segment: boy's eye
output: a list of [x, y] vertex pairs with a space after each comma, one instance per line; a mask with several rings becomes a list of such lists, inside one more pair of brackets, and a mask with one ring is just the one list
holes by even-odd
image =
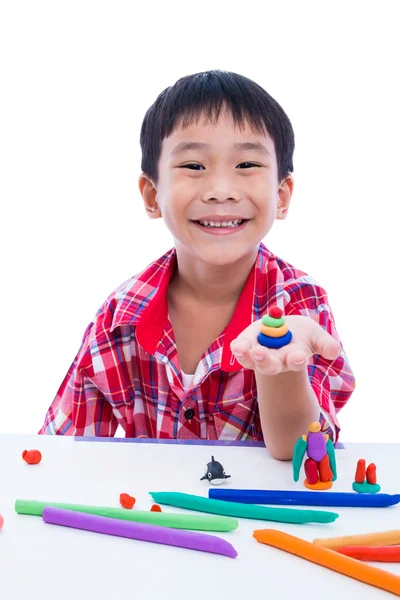
[[[188, 164], [183, 165], [179, 168], [181, 168], [200, 171], [201, 170], [205, 170], [204, 166], [198, 163], [190, 163]], [[252, 162], [244, 162], [239, 164], [236, 168], [239, 169], [247, 169], [256, 167], [260, 167], [260, 165]]]
[[250, 162], [242, 162], [244, 163], [241, 163], [235, 168], [246, 169], [254, 167], [259, 167], [260, 165]]
[[187, 168], [193, 170], [205, 170], [205, 168], [201, 165], [197, 163], [189, 163], [191, 164], [182, 165], [181, 169], [182, 168]]

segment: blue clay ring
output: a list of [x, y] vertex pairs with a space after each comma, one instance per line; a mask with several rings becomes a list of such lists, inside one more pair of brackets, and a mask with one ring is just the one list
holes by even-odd
[[277, 349], [289, 344], [292, 339], [292, 334], [289, 330], [284, 336], [277, 338], [272, 337], [259, 333], [257, 337], [258, 342], [263, 346], [274, 349]]

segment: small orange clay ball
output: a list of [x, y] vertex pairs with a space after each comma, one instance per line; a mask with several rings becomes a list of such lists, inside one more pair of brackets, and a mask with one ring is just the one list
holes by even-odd
[[4, 522], [4, 520], [2, 516], [0, 514], [0, 530], [2, 529]]
[[152, 506], [150, 510], [154, 512], [162, 512], [162, 510], [160, 506], [156, 504], [152, 505]]
[[26, 463], [31, 464], [37, 464], [41, 462], [42, 456], [39, 450], [24, 450], [22, 454], [22, 457]]
[[126, 493], [121, 493], [120, 496], [120, 503], [124, 509], [132, 509], [136, 501], [136, 499], [128, 494]]
[[321, 426], [319, 422], [317, 421], [313, 421], [309, 426], [309, 432], [316, 433], [320, 431], [321, 430]]

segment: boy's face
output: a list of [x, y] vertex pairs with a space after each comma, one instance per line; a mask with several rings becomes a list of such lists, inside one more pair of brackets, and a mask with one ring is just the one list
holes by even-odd
[[153, 184], [145, 175], [140, 176], [140, 187], [148, 213], [153, 219], [162, 216], [175, 241], [178, 256], [202, 261], [211, 265], [220, 266], [234, 263], [255, 250], [271, 228], [274, 220], [285, 218], [290, 201], [293, 184], [291, 176], [282, 183], [278, 182], [276, 154], [273, 141], [268, 134], [255, 133], [248, 125], [240, 129], [235, 124], [229, 112], [222, 113], [217, 123], [207, 123], [204, 118], [184, 128], [178, 127], [163, 141], [158, 170], [159, 175], [157, 184]]

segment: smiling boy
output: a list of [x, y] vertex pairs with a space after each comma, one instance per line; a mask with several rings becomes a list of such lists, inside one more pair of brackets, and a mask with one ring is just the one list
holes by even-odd
[[[175, 247], [111, 294], [85, 332], [82, 344], [48, 412], [40, 433], [94, 436], [113, 436], [119, 423], [128, 437], [199, 439], [263, 440], [273, 457], [289, 460], [295, 442], [312, 421], [320, 420], [323, 430], [336, 442], [339, 430], [337, 413], [348, 400], [354, 388], [354, 377], [336, 330], [326, 293], [312, 278], [272, 254], [262, 243], [276, 219], [286, 219], [292, 197], [294, 136], [289, 119], [277, 102], [264, 89], [245, 77], [230, 72], [212, 71], [185, 77], [164, 91], [146, 113], [141, 130], [142, 172], [138, 183], [147, 213], [152, 219], [162, 218], [173, 237]], [[289, 346], [272, 351], [257, 344], [261, 317], [275, 304], [282, 309], [293, 338]]]

